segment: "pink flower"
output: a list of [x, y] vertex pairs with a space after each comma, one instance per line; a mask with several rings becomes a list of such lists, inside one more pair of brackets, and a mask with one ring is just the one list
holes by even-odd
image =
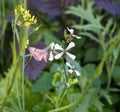
[[48, 52], [49, 51], [40, 49], [34, 47], [30, 47], [29, 50], [29, 51], [32, 55], [35, 60], [39, 61], [44, 60], [46, 62], [47, 62], [47, 58]]

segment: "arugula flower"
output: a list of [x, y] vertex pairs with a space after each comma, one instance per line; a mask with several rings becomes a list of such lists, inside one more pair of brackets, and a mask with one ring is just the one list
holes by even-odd
[[[53, 59], [57, 59], [56, 60], [61, 58], [63, 55], [64, 54], [65, 54], [70, 58], [74, 60], [75, 60], [76, 56], [68, 52], [68, 50], [69, 50], [75, 46], [75, 43], [74, 42], [70, 42], [66, 49], [64, 49], [58, 44], [51, 43], [50, 46], [51, 49], [50, 50], [49, 56], [48, 60], [51, 61], [53, 61]], [[57, 51], [61, 52], [59, 53], [55, 52]]]
[[74, 37], [78, 39], [82, 38], [81, 37], [76, 35], [74, 35], [74, 29], [70, 29], [68, 26], [67, 29], [69, 32], [71, 36], [72, 34], [72, 37]]
[[55, 50], [57, 50], [61, 51], [61, 52], [55, 55], [55, 59], [60, 59], [61, 58], [63, 54], [65, 54], [70, 58], [74, 60], [75, 60], [76, 56], [68, 52], [68, 50], [69, 50], [75, 46], [75, 43], [74, 42], [70, 42], [66, 49], [64, 49], [58, 44], [55, 45]]
[[81, 75], [79, 71], [75, 69], [76, 68], [69, 63], [67, 61], [66, 64], [69, 68], [68, 71], [70, 73], [74, 73], [75, 72], [77, 76], [80, 76]]

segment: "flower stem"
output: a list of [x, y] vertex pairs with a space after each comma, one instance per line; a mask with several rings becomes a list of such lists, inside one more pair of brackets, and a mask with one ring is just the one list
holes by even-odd
[[23, 111], [25, 111], [25, 96], [24, 92], [25, 94], [24, 89], [24, 69], [25, 57], [25, 53], [23, 53], [22, 62], [21, 66], [22, 64], [22, 103]]
[[64, 58], [63, 56], [62, 61], [64, 72], [65, 83], [66, 82], [68, 82], [66, 70], [64, 59]]

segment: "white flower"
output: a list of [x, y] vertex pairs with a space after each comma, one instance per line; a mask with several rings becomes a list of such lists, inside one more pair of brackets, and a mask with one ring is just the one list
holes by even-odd
[[57, 59], [61, 58], [63, 54], [65, 54], [69, 57], [74, 60], [76, 57], [76, 56], [68, 52], [68, 50], [69, 50], [75, 46], [75, 43], [74, 42], [70, 42], [66, 49], [63, 49], [59, 44], [55, 44], [55, 50], [59, 50], [63, 52], [61, 52], [56, 55], [55, 54], [55, 59]]
[[50, 45], [50, 51], [48, 60], [51, 61], [53, 61], [54, 58], [53, 53], [55, 45], [55, 43], [53, 41]]
[[77, 38], [78, 39], [82, 38], [76, 35], [74, 35], [74, 29], [70, 29], [68, 26], [67, 29], [73, 37]]
[[75, 72], [77, 76], [80, 76], [80, 72], [75, 69], [74, 66], [73, 67], [70, 63], [66, 62], [66, 65], [69, 67], [68, 72], [71, 73]]

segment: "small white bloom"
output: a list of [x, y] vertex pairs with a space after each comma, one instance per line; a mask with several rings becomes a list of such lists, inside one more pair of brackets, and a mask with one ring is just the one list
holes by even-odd
[[70, 63], [66, 62], [66, 65], [69, 67], [68, 72], [71, 73], [75, 72], [77, 76], [80, 76], [80, 72], [75, 69], [74, 66], [73, 67]]
[[50, 45], [50, 51], [48, 60], [51, 61], [53, 61], [54, 57], [53, 52], [55, 47], [55, 43], [53, 41]]
[[70, 29], [68, 26], [67, 29], [73, 37], [77, 38], [78, 39], [82, 38], [76, 35], [74, 35], [74, 29]]
[[70, 33], [72, 36], [74, 33], [74, 29], [70, 29], [68, 26], [67, 29]]
[[60, 45], [56, 44], [55, 46], [55, 50], [59, 50], [63, 52], [61, 52], [56, 55], [55, 54], [55, 59], [57, 59], [61, 58], [64, 53], [69, 57], [74, 60], [76, 57], [76, 56], [68, 52], [68, 50], [69, 50], [75, 46], [75, 44], [76, 43], [73, 42], [69, 43], [69, 44], [66, 49], [63, 49]]

